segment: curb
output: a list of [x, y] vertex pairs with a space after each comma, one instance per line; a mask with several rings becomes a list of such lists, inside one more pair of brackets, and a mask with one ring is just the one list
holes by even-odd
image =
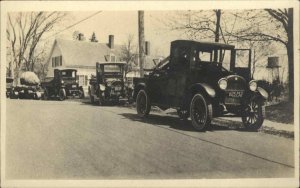
[[[257, 132], [261, 132], [263, 133], [275, 135], [287, 138], [294, 139], [294, 133], [293, 131], [289, 131], [276, 129], [273, 127], [269, 127], [265, 125], [264, 125], [259, 129], [258, 128]], [[213, 119], [212, 124], [215, 123], [222, 123], [226, 122], [226, 123], [230, 124], [231, 127], [228, 128], [243, 128], [242, 122], [231, 120], [225, 119], [221, 117], [218, 117]]]

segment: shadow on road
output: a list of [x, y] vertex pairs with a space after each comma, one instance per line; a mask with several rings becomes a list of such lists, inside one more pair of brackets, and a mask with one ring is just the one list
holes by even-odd
[[[177, 117], [167, 116], [162, 116], [154, 114], [151, 114], [144, 118], [139, 117], [137, 114], [127, 113], [121, 113], [123, 114], [118, 114], [124, 117], [133, 121], [136, 121], [145, 123], [150, 124], [156, 126], [167, 126], [174, 129], [179, 130], [195, 132], [197, 132], [198, 131], [194, 129], [191, 124], [191, 121], [187, 120], [181, 120]], [[234, 125], [229, 125], [223, 126], [218, 122], [219, 123], [212, 122], [211, 126], [204, 131], [201, 132], [212, 131], [222, 131], [226, 130], [243, 131], [249, 131]], [[226, 121], [223, 123], [226, 124]]]

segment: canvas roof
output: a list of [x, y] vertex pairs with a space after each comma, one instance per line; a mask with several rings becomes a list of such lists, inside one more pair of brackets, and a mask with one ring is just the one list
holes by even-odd
[[118, 56], [120, 52], [121, 46], [122, 45], [114, 45], [114, 49], [110, 49], [108, 45], [108, 44], [103, 43], [99, 43], [87, 41], [79, 41], [60, 39], [56, 39], [55, 43], [61, 51], [64, 60], [67, 66], [95, 66], [97, 62], [101, 63], [102, 62], [107, 62], [107, 57], [111, 54], [117, 55], [116, 56], [116, 61], [120, 61], [119, 57]]

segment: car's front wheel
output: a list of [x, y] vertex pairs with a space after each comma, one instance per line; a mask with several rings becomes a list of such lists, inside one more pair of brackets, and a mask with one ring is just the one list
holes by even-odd
[[137, 95], [136, 104], [137, 113], [140, 117], [144, 117], [148, 115], [150, 112], [151, 106], [149, 97], [146, 91], [142, 89], [142, 90], [139, 91]]
[[245, 128], [251, 130], [255, 130], [259, 129], [262, 125], [265, 117], [265, 106], [264, 106], [257, 101], [255, 100], [251, 100], [245, 107], [242, 114], [242, 121]]
[[205, 129], [209, 125], [210, 125], [212, 118], [212, 106], [209, 102], [202, 94], [198, 93], [193, 96], [193, 97], [190, 104], [190, 113], [192, 124], [192, 125], [196, 130], [201, 131]]
[[66, 96], [66, 92], [65, 89], [60, 89], [59, 92], [59, 100], [61, 101], [65, 100]]

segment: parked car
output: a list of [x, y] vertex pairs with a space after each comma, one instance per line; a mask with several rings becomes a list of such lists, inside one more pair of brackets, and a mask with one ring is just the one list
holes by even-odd
[[84, 96], [84, 92], [82, 86], [79, 86], [77, 76], [77, 70], [75, 69], [54, 69], [54, 78], [46, 78], [46, 80], [45, 81], [41, 83], [41, 85], [44, 91], [44, 99], [47, 100], [53, 97], [58, 97], [58, 99], [62, 101], [66, 99], [68, 97], [76, 97], [83, 98]]
[[14, 79], [10, 77], [6, 77], [6, 97], [9, 98], [13, 90], [13, 83]]
[[97, 103], [98, 105], [102, 105], [106, 102], [118, 102], [121, 100], [126, 100], [126, 89], [124, 85], [124, 67], [125, 63], [121, 62], [118, 63], [116, 62], [112, 63], [96, 63], [96, 76], [90, 79], [88, 92], [89, 90], [90, 99], [91, 103]]
[[[248, 80], [234, 72], [241, 69], [236, 65], [236, 54], [238, 50], [234, 46], [225, 44], [193, 41], [185, 40], [176, 40], [171, 43], [171, 52], [169, 57], [159, 63], [149, 75], [142, 78], [134, 78], [134, 92], [133, 96], [136, 101], [137, 114], [142, 117], [148, 116], [152, 105], [157, 106], [164, 110], [168, 108], [173, 108], [177, 109], [179, 117], [183, 119], [190, 117], [193, 127], [197, 130], [201, 131], [209, 126], [213, 117], [223, 116], [228, 113], [232, 113], [238, 116], [242, 117], [242, 122], [246, 128], [255, 130], [260, 128], [264, 120], [264, 103], [268, 96], [267, 92], [258, 86], [255, 80]], [[230, 71], [223, 67], [225, 64], [230, 66]], [[243, 75], [246, 69], [243, 69]]]
[[20, 76], [20, 84], [19, 82], [16, 86], [12, 87], [9, 96], [10, 98], [15, 99], [19, 98], [20, 99], [41, 99], [42, 95], [43, 95], [43, 91], [40, 87], [40, 81], [38, 77], [35, 73], [30, 71], [25, 71], [27, 72], [23, 72]]

